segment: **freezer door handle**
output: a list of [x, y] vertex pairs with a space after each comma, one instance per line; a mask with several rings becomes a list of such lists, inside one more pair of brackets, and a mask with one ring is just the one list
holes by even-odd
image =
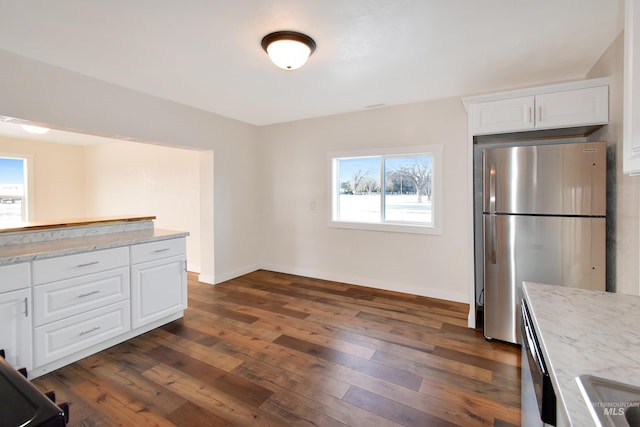
[[496, 205], [496, 169], [495, 164], [492, 164], [489, 173], [489, 213], [491, 214], [495, 213]]

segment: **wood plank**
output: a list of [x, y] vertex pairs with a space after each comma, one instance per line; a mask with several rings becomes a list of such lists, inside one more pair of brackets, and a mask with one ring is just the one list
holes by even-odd
[[350, 426], [364, 425], [369, 426], [398, 426], [398, 424], [386, 420], [372, 413], [353, 406], [342, 400], [342, 398], [350, 388], [350, 384], [325, 376], [314, 375], [298, 376], [289, 372], [283, 375], [272, 375], [274, 367], [252, 360], [238, 367], [234, 372], [260, 384], [273, 390], [276, 396], [289, 395], [289, 398], [298, 400], [306, 407], [323, 413], [335, 420]]
[[285, 335], [283, 335], [272, 342], [290, 348], [346, 367], [386, 381], [395, 384], [414, 390], [418, 391], [422, 382], [422, 377], [421, 377], [410, 372], [352, 356], [335, 350]]
[[77, 394], [83, 396], [83, 399], [91, 404], [96, 411], [108, 414], [108, 417], [121, 425], [141, 427], [170, 427], [174, 425], [157, 414], [149, 411], [148, 407], [142, 402], [136, 400], [122, 391], [103, 382], [91, 379], [77, 385], [73, 389]]
[[516, 426], [520, 421], [520, 351], [517, 346], [485, 341], [481, 331], [465, 328], [468, 305], [347, 284], [260, 270], [214, 286], [198, 283], [196, 274], [188, 273], [189, 305], [183, 318], [32, 381], [43, 390], [55, 390], [60, 401], [70, 401], [71, 427], [106, 427], [122, 425], [217, 425], [286, 426], [291, 425], [344, 426], [456, 425], [461, 427]]
[[214, 387], [218, 390], [243, 401], [252, 406], [258, 407], [268, 399], [274, 393], [271, 391], [235, 375], [229, 373], [179, 352], [163, 346], [159, 346], [156, 348], [148, 351], [146, 354], [154, 358], [160, 362], [179, 370], [184, 373], [202, 381], [205, 383]]
[[150, 411], [160, 415], [165, 416], [177, 408], [185, 403], [185, 399], [149, 381], [140, 374], [127, 367], [105, 353], [101, 353], [84, 359], [78, 362], [79, 365], [87, 368], [92, 374], [92, 380], [97, 380], [106, 384], [125, 393], [132, 399], [139, 402], [146, 402], [146, 408]]
[[158, 345], [162, 345], [179, 351], [198, 360], [206, 362], [211, 360], [215, 360], [218, 367], [223, 370], [230, 371], [243, 362], [232, 355], [219, 352], [215, 348], [206, 346], [186, 340], [171, 334], [161, 329], [157, 329], [148, 333], [143, 337], [139, 337], [143, 340], [147, 338]]
[[421, 427], [425, 426], [436, 427], [456, 427], [456, 424], [451, 423], [427, 413], [420, 411], [396, 401], [382, 397], [373, 393], [354, 387], [353, 386], [345, 396], [344, 400], [366, 410], [374, 413], [408, 427]]
[[281, 421], [267, 413], [225, 393], [220, 391], [215, 388], [178, 370], [163, 364], [159, 364], [142, 374], [147, 378], [170, 389], [175, 393], [183, 396], [188, 400], [208, 411], [215, 413], [218, 417], [228, 420], [231, 424], [242, 425], [269, 426], [281, 425]]
[[463, 377], [484, 382], [490, 384], [492, 383], [493, 375], [492, 370], [467, 364], [428, 353], [423, 355], [422, 360], [410, 359], [394, 354], [377, 350], [371, 360], [393, 367], [411, 372], [425, 378], [432, 378], [436, 375], [443, 374]]
[[233, 424], [211, 412], [189, 401], [188, 401], [166, 416], [167, 420], [179, 427], [207, 426], [212, 427], [231, 427]]

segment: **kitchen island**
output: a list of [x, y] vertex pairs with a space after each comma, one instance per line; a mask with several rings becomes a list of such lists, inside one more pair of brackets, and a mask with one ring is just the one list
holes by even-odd
[[17, 367], [27, 367], [31, 379], [181, 317], [187, 304], [186, 277], [186, 232], [155, 229], [152, 216], [124, 216], [22, 224], [0, 229], [0, 314], [6, 325], [0, 332], [0, 348], [6, 349], [8, 362]]
[[583, 427], [596, 425], [589, 411], [589, 406], [582, 395], [575, 377], [586, 374], [636, 386], [640, 385], [640, 304], [640, 297], [614, 293], [584, 290], [534, 283], [524, 283], [523, 293], [531, 314], [557, 398], [558, 426], [570, 426]]
[[186, 237], [190, 233], [159, 229], [154, 227], [155, 216], [127, 216], [119, 217], [88, 218], [60, 221], [38, 222], [28, 222], [6, 227], [0, 227], [0, 265], [10, 264], [89, 251], [182, 237]]

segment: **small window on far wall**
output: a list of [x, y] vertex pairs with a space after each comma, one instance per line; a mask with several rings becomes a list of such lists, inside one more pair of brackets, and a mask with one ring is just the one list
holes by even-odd
[[6, 225], [23, 221], [28, 221], [27, 196], [28, 191], [27, 178], [27, 159], [15, 157], [0, 157], [0, 225]]
[[442, 145], [430, 145], [426, 146], [333, 153], [329, 153], [332, 191], [331, 192], [331, 214], [330, 223], [332, 227], [429, 234], [441, 234], [442, 230], [441, 181]]

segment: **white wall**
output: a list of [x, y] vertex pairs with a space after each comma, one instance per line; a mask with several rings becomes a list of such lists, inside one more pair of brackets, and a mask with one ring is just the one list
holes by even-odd
[[[205, 274], [218, 282], [264, 266], [276, 270], [467, 302], [470, 276], [468, 261], [472, 247], [468, 228], [467, 125], [466, 115], [459, 99], [454, 98], [308, 120], [259, 128], [206, 112], [130, 90], [5, 52], [0, 51], [0, 68], [4, 71], [0, 83], [0, 114], [34, 121], [56, 128], [112, 137], [129, 137], [136, 140], [214, 151], [201, 155], [200, 162], [215, 158], [214, 171], [200, 171], [200, 203], [213, 193], [213, 210], [200, 216], [203, 274], [205, 265], [215, 263]], [[444, 232], [442, 236], [415, 235], [327, 228], [328, 175], [326, 154], [333, 151], [436, 143], [444, 145]], [[638, 283], [640, 189], [638, 179], [618, 175], [616, 244], [618, 291], [639, 294]], [[602, 137], [619, 148], [621, 113], [621, 47], [618, 39], [591, 72], [589, 77], [613, 74], [612, 99], [612, 123]]]
[[58, 144], [4, 137], [0, 137], [0, 154], [21, 154], [31, 156], [33, 172], [32, 194], [33, 216], [29, 221], [36, 221], [78, 218], [86, 216], [85, 205], [86, 200], [83, 179], [85, 171], [83, 147], [64, 144]]
[[[469, 277], [468, 258], [473, 246], [469, 243], [467, 181], [467, 118], [460, 99], [447, 99], [269, 126], [260, 129], [262, 171], [261, 198], [262, 260], [265, 267], [274, 270], [359, 284], [417, 294], [467, 302]], [[328, 178], [327, 153], [341, 150], [416, 145], [422, 144], [443, 144], [444, 233], [439, 236], [338, 229], [328, 227]], [[315, 210], [310, 209], [315, 201]]]
[[[214, 225], [215, 266], [208, 270], [219, 281], [251, 270], [259, 264], [256, 237], [259, 233], [256, 222], [259, 175], [258, 171], [257, 129], [253, 126], [194, 108], [141, 93], [0, 50], [0, 67], [2, 74], [0, 81], [0, 115], [24, 119], [59, 129], [116, 138], [129, 138], [143, 142], [153, 142], [181, 147], [191, 147], [215, 151], [214, 180], [214, 214], [205, 214], [204, 218], [217, 218]], [[201, 262], [203, 271], [206, 263], [213, 263], [214, 254], [203, 252]], [[211, 250], [214, 246], [208, 245], [202, 249]]]
[[156, 216], [155, 224], [156, 228], [185, 231], [191, 233], [187, 240], [187, 257], [191, 271], [200, 272], [200, 157], [198, 151], [121, 141], [95, 145], [85, 147], [86, 172], [85, 177], [86, 195], [86, 212], [88, 216], [106, 216], [127, 214]]
[[613, 271], [609, 271], [608, 278], [616, 292], [640, 296], [640, 177], [633, 177], [623, 174], [622, 160], [623, 156], [622, 144], [623, 130], [623, 88], [624, 38], [622, 33], [612, 44], [588, 73], [587, 78], [610, 76], [610, 118], [609, 125], [593, 135], [590, 139], [607, 141], [613, 158], [613, 163], [609, 165], [610, 171], [608, 179], [615, 187], [615, 192], [609, 196], [608, 216], [613, 216], [615, 229], [610, 231], [609, 235], [610, 243], [613, 247], [612, 262], [608, 265]]

